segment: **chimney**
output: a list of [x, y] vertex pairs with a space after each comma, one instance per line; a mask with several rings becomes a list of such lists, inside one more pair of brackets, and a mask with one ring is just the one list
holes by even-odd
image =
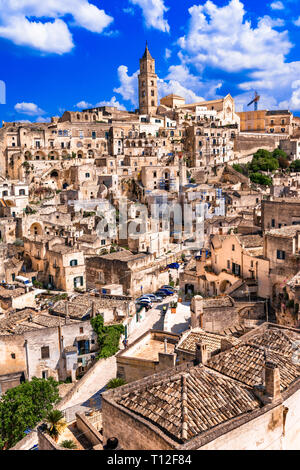
[[92, 301], [92, 318], [96, 317], [97, 311], [95, 301]]
[[198, 327], [203, 328], [203, 299], [201, 296], [197, 295], [198, 296], [193, 297], [191, 303], [191, 308], [190, 306], [191, 312], [191, 325], [192, 329]]
[[221, 340], [221, 344], [220, 346], [221, 352], [225, 351], [229, 349], [233, 346], [231, 342], [227, 339], [226, 338], [222, 338]]
[[196, 351], [195, 364], [197, 365], [201, 364], [205, 365], [207, 363], [208, 357], [207, 345], [202, 342], [202, 340], [200, 340], [196, 345]]
[[277, 365], [269, 361], [265, 361], [265, 393], [270, 399], [273, 402], [278, 400], [281, 399], [280, 384], [280, 374], [279, 369]]
[[65, 323], [66, 325], [70, 317], [69, 316], [69, 305], [67, 300], [65, 303]]

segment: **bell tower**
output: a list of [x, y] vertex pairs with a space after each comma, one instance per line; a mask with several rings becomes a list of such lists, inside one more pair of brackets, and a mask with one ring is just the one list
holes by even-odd
[[146, 41], [146, 47], [143, 56], [140, 60], [140, 73], [138, 77], [139, 85], [139, 114], [155, 114], [157, 109], [158, 104], [157, 93], [157, 76], [155, 73], [155, 61], [152, 57], [149, 51], [148, 46]]

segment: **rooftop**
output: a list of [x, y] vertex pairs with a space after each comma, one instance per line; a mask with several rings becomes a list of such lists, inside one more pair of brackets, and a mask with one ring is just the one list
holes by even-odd
[[294, 237], [296, 233], [300, 231], [300, 225], [293, 225], [291, 226], [285, 226], [277, 229], [273, 229], [266, 232], [266, 235], [269, 235], [277, 237], [290, 238]]
[[120, 388], [113, 395], [114, 402], [155, 425], [177, 442], [183, 443], [227, 421], [257, 409], [261, 406], [259, 401], [250, 390], [230, 378], [224, 377], [202, 366], [196, 366], [181, 370], [169, 371], [153, 376], [151, 384], [146, 378], [134, 383], [134, 389], [126, 386]]
[[[263, 333], [255, 338], [252, 343], [242, 343], [228, 350], [210, 358], [207, 364], [209, 367], [225, 375], [233, 378], [251, 387], [263, 384], [263, 373], [266, 359], [279, 367], [281, 383], [281, 390], [287, 389], [300, 375], [300, 367], [294, 363], [288, 354], [283, 354], [281, 350], [283, 339], [280, 334], [276, 339], [274, 335], [270, 345], [268, 342], [268, 334]], [[288, 350], [289, 346], [285, 345], [285, 349]]]
[[227, 336], [215, 333], [209, 333], [199, 328], [196, 328], [183, 335], [183, 336], [175, 348], [178, 349], [183, 350], [191, 353], [195, 353], [196, 349], [196, 344], [200, 342], [206, 344], [208, 352], [213, 353], [219, 352], [221, 347], [221, 340], [226, 339], [234, 345], [239, 343], [239, 341], [233, 337], [227, 337]]

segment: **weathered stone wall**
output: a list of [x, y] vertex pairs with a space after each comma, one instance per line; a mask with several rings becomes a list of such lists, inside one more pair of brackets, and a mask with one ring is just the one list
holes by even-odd
[[257, 150], [262, 148], [271, 151], [278, 147], [280, 140], [282, 136], [263, 135], [257, 134], [241, 134], [236, 136], [234, 144], [234, 151], [237, 158], [244, 157], [244, 156], [253, 155]]
[[175, 448], [175, 442], [172, 446], [172, 441], [150, 425], [142, 420], [137, 421], [133, 415], [129, 412], [126, 412], [116, 405], [112, 405], [103, 398], [102, 406], [103, 426], [103, 440], [105, 444], [109, 437], [117, 437], [120, 445], [124, 450], [166, 450]]
[[[283, 198], [282, 200], [272, 201], [262, 200], [262, 207], [261, 211], [262, 215], [261, 217], [262, 225], [262, 230], [269, 230], [273, 228], [279, 228], [279, 224], [289, 226], [298, 223], [300, 224], [300, 202], [294, 201], [286, 202]], [[274, 220], [273, 226], [272, 224], [272, 220]]]
[[85, 413], [76, 413], [76, 423], [78, 430], [84, 433], [85, 437], [90, 441], [93, 446], [97, 445], [102, 444], [102, 437], [98, 431], [93, 425], [91, 421], [92, 417], [91, 416], [91, 420], [87, 418], [84, 414]]

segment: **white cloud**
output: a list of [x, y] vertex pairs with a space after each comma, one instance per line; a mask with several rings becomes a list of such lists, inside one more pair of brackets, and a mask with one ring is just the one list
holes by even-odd
[[294, 23], [296, 26], [300, 26], [300, 15], [297, 20], [294, 21]]
[[45, 114], [45, 112], [34, 103], [23, 102], [21, 103], [17, 103], [14, 108], [18, 113], [25, 114], [31, 116], [33, 116]]
[[285, 7], [284, 6], [282, 2], [280, 1], [274, 1], [270, 6], [272, 10], [284, 10]]
[[[73, 21], [72, 25], [84, 28], [95, 33], [102, 33], [105, 28], [113, 21], [113, 18], [87, 0], [0, 0], [0, 36], [10, 40], [18, 45], [28, 46], [44, 52], [62, 54], [70, 51], [74, 46], [73, 39], [67, 23], [67, 18], [72, 15]], [[66, 18], [64, 22], [62, 18]]]
[[142, 10], [145, 20], [146, 26], [149, 28], [154, 28], [159, 30], [163, 32], [169, 32], [170, 28], [168, 22], [164, 17], [164, 13], [169, 10], [164, 4], [163, 0], [130, 0], [131, 3], [140, 7]]
[[118, 102], [115, 96], [113, 96], [109, 101], [105, 101], [105, 100], [100, 102], [95, 105], [96, 107], [99, 106], [110, 106], [118, 108], [120, 110], [126, 110], [125, 106]]
[[274, 29], [276, 23], [269, 17], [263, 17], [258, 22], [257, 27], [253, 27], [251, 23], [244, 19], [246, 13], [243, 5], [240, 0], [230, 0], [226, 6], [220, 8], [211, 1], [207, 1], [204, 5], [195, 5], [188, 9], [191, 17], [187, 34], [179, 39], [178, 43], [182, 49], [181, 54], [182, 61], [193, 63], [200, 71], [205, 65], [219, 68], [229, 72], [235, 72], [247, 69], [263, 69], [267, 66], [271, 67], [275, 62], [283, 61], [284, 56], [293, 48], [289, 40], [287, 31], [280, 32]]
[[45, 118], [47, 117], [44, 117], [40, 116], [36, 118], [35, 122], [40, 123], [49, 123], [51, 122], [51, 118], [49, 117]]
[[285, 21], [281, 18], [271, 18], [270, 16], [266, 15], [265, 16], [259, 19], [261, 23], [262, 21], [265, 25], [271, 27], [269, 28], [278, 27], [282, 27], [285, 25]]
[[92, 104], [85, 101], [85, 100], [81, 100], [83, 101], [78, 102], [74, 107], [81, 109], [87, 109], [93, 107], [93, 105]]
[[127, 8], [123, 8], [123, 12], [127, 14], [129, 14], [133, 16], [134, 14], [134, 9], [129, 7]]
[[[246, 109], [256, 89], [261, 96], [260, 109], [277, 109], [283, 106], [295, 111], [300, 109], [299, 105], [300, 87], [291, 87], [300, 77], [300, 61], [288, 62], [287, 57], [294, 45], [290, 41], [288, 31], [277, 31], [280, 27], [284, 26], [284, 21], [280, 18], [272, 18], [267, 15], [258, 19], [256, 26], [245, 18], [247, 12], [241, 0], [229, 0], [225, 6], [219, 7], [211, 1], [207, 1], [204, 5], [194, 5], [189, 9], [190, 19], [186, 34], [179, 39], [178, 43], [181, 48], [178, 54], [182, 64], [186, 66], [194, 66], [201, 73], [207, 67], [226, 71], [232, 74], [232, 78], [235, 83], [240, 79], [240, 72], [244, 73], [244, 80], [237, 85], [242, 92], [236, 96], [237, 104], [237, 109]], [[196, 91], [207, 96], [200, 86]]]
[[62, 54], [70, 51], [74, 45], [72, 40], [72, 36], [66, 24], [62, 20], [58, 19], [53, 22], [44, 23], [32, 21], [29, 21], [26, 17], [17, 16], [9, 18], [4, 26], [0, 26], [0, 36], [7, 39], [12, 40], [15, 44], [23, 46], [28, 46], [39, 50], [43, 52]]
[[81, 101], [74, 106], [75, 107], [81, 109], [85, 109], [98, 107], [103, 106], [111, 106], [116, 107], [121, 110], [126, 110], [126, 108], [122, 104], [118, 102], [115, 96], [113, 96], [110, 100], [106, 101], [104, 100], [94, 104], [89, 103], [84, 100]]
[[135, 106], [138, 107], [138, 87], [137, 83], [139, 71], [138, 69], [132, 76], [128, 75], [128, 67], [124, 65], [118, 66], [118, 76], [120, 84], [119, 88], [114, 88], [114, 92], [121, 94], [124, 100], [129, 101]]
[[167, 60], [171, 57], [172, 51], [170, 49], [166, 48], [165, 51], [165, 59]]
[[173, 93], [182, 97], [186, 99], [186, 103], [191, 103], [195, 102], [204, 101], [204, 98], [200, 97], [196, 93], [180, 84], [177, 80], [172, 79], [167, 82], [161, 79], [158, 79], [158, 97], [161, 98], [169, 94]]
[[[204, 100], [203, 95], [198, 93], [205, 92], [205, 97], [216, 98], [216, 92], [223, 84], [219, 81], [200, 82], [199, 78], [190, 73], [189, 69], [183, 65], [178, 65], [176, 66], [170, 66], [167, 75], [164, 79], [158, 78], [157, 87], [158, 85], [158, 97], [160, 98], [172, 93], [177, 94], [185, 98], [187, 103], [195, 102]], [[130, 101], [137, 109], [138, 105], [138, 82], [137, 77], [139, 73], [138, 69], [131, 77], [128, 73], [128, 67], [124, 65], [118, 67], [118, 74], [120, 83], [119, 87], [114, 89], [114, 92], [118, 93], [122, 96], [124, 100]]]

